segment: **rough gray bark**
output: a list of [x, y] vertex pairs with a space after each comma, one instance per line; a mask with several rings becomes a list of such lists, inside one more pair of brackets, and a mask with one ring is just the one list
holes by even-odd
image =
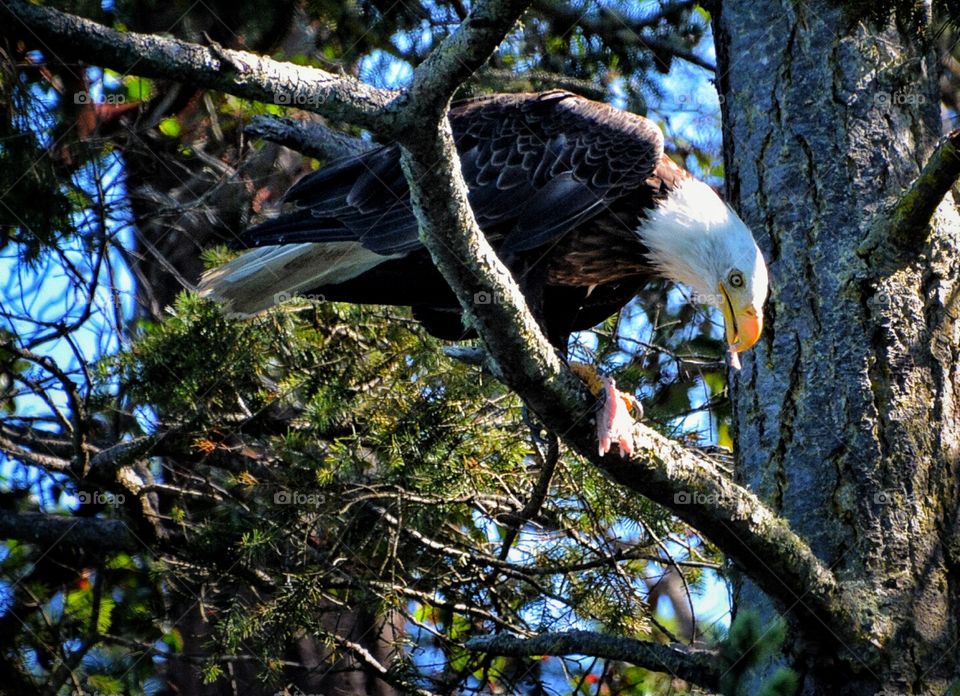
[[[749, 0], [729, 0], [714, 15], [724, 122], [729, 193], [769, 259], [772, 280], [765, 337], [746, 358], [735, 394], [737, 477], [783, 516], [839, 578], [881, 651], [881, 659], [867, 667], [843, 648], [796, 640], [784, 660], [803, 676], [803, 694], [942, 694], [960, 673], [960, 574], [957, 523], [958, 493], [958, 303], [960, 260], [960, 221], [951, 195], [937, 208], [932, 220], [903, 215], [903, 194], [927, 160], [940, 134], [936, 60], [924, 38], [849, 22], [836, 2], [758, 4]], [[773, 607], [757, 585], [745, 578], [737, 591], [737, 604], [795, 615], [808, 599]]]

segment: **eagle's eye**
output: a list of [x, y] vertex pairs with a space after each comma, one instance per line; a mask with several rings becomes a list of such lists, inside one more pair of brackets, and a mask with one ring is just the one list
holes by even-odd
[[744, 275], [739, 271], [735, 270], [730, 273], [728, 278], [728, 282], [731, 287], [736, 288], [740, 288], [744, 286]]

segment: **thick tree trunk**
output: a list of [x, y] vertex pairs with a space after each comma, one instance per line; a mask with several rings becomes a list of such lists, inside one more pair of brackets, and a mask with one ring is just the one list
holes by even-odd
[[[754, 231], [771, 267], [771, 291], [764, 339], [746, 359], [735, 388], [738, 476], [806, 538], [816, 554], [856, 591], [885, 656], [878, 667], [862, 666], [832, 638], [834, 627], [824, 626], [822, 641], [792, 642], [782, 661], [801, 674], [803, 694], [942, 694], [960, 673], [960, 535], [958, 531], [958, 343], [960, 224], [952, 194], [940, 206], [932, 222], [932, 235], [909, 256], [895, 256], [882, 246], [867, 254], [857, 251], [877, 217], [914, 180], [940, 135], [936, 59], [926, 39], [853, 21], [835, 2], [728, 0], [714, 13], [730, 198]], [[801, 606], [773, 607], [749, 581], [742, 582], [736, 595], [737, 608], [758, 607], [768, 617]]]

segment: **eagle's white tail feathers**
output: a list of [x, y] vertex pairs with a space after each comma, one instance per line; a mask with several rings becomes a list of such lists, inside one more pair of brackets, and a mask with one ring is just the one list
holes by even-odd
[[382, 255], [365, 249], [359, 242], [334, 242], [320, 244], [312, 243], [292, 244], [262, 247], [247, 251], [233, 260], [204, 274], [201, 279], [199, 290], [201, 296], [221, 302], [228, 313], [239, 315], [253, 315], [321, 286], [341, 283], [356, 277], [395, 257]]

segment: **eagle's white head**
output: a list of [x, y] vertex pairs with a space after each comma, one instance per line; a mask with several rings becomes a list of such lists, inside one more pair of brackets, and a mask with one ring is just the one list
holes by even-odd
[[761, 335], [763, 320], [762, 308], [768, 292], [768, 275], [763, 257], [749, 229], [731, 208], [706, 184], [693, 178], [683, 180], [649, 215], [637, 231], [649, 251], [650, 259], [667, 279], [690, 286], [699, 301], [716, 306], [723, 312], [732, 365], [740, 366], [736, 354], [753, 346]]

